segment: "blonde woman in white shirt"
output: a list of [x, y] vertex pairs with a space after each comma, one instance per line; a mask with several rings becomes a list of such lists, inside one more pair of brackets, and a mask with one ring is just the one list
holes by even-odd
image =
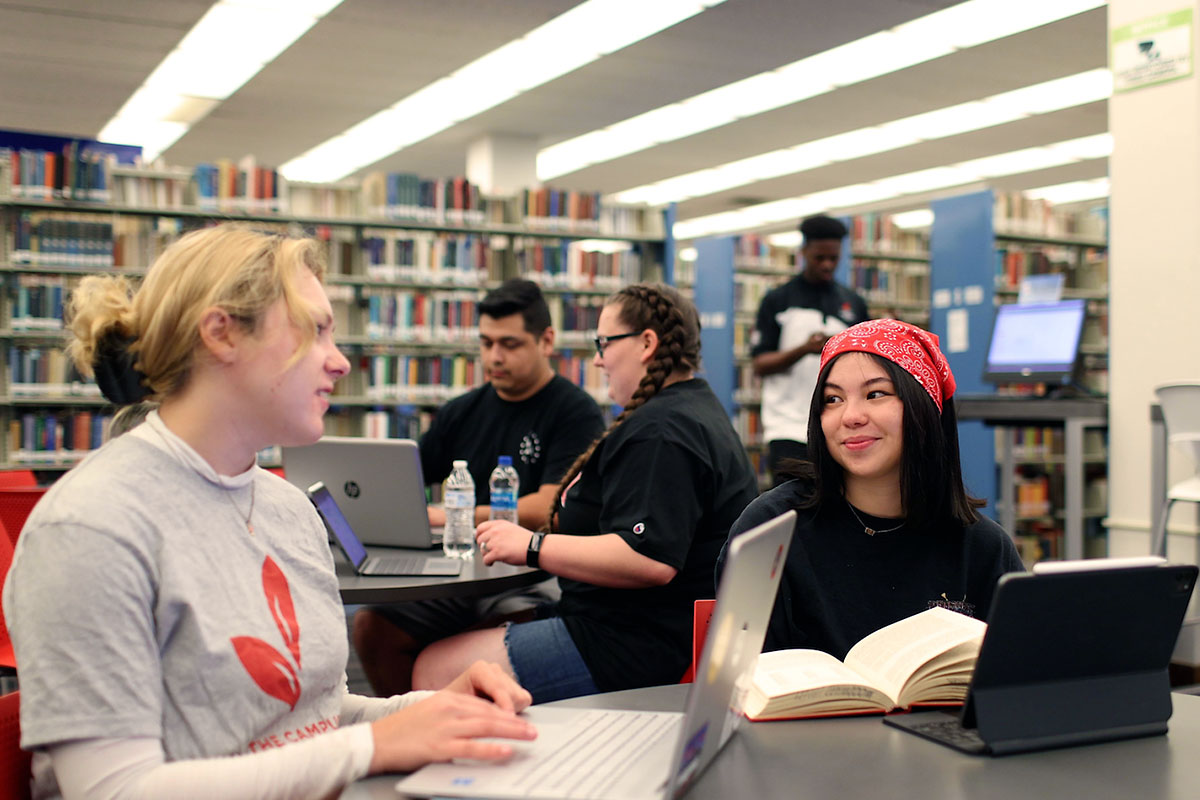
[[302, 492], [255, 465], [256, 451], [271, 444], [302, 445], [319, 439], [333, 386], [350, 368], [333, 341], [333, 317], [317, 242], [224, 225], [187, 234], [162, 253], [135, 294], [121, 278], [87, 278], [72, 297], [70, 354], [85, 373], [94, 369], [103, 388], [126, 403], [150, 398], [160, 403], [143, 424], [93, 453], [54, 486], [27, 521], [4, 591], [4, 608], [21, 669], [23, 747], [35, 752], [34, 798], [314, 798], [335, 795], [343, 785], [369, 773], [410, 770], [428, 762], [459, 757], [498, 759], [511, 754], [511, 746], [478, 738], [531, 739], [537, 734], [517, 715], [530, 696], [493, 664], [475, 663], [446, 690], [379, 699], [348, 694], [344, 670], [348, 653], [345, 619], [323, 525]]

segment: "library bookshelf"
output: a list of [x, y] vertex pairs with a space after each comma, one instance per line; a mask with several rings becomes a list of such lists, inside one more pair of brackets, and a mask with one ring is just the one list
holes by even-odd
[[[137, 282], [165, 247], [187, 231], [219, 222], [241, 222], [257, 229], [311, 236], [323, 243], [328, 261], [327, 288], [337, 316], [338, 340], [354, 369], [336, 388], [326, 426], [329, 434], [416, 438], [427, 426], [437, 405], [481, 383], [475, 304], [487, 289], [510, 277], [524, 276], [541, 284], [559, 334], [554, 359], [557, 369], [603, 402], [604, 380], [591, 364], [590, 339], [603, 299], [618, 287], [640, 280], [671, 280], [673, 251], [661, 209], [599, 206], [567, 192], [534, 190], [513, 198], [480, 198], [453, 181], [429, 183], [429, 205], [377, 204], [379, 183], [387, 200], [408, 200], [407, 195], [388, 196], [389, 177], [328, 185], [294, 184], [264, 175], [258, 165], [240, 164], [242, 178], [217, 182], [234, 189], [222, 196], [203, 188], [206, 170], [142, 169], [109, 162], [103, 175], [104, 192], [81, 199], [28, 190], [16, 159], [0, 158], [0, 278], [5, 286], [0, 321], [0, 468], [67, 469], [102, 442], [112, 410], [91, 381], [83, 379], [64, 358], [63, 310], [73, 288], [87, 273], [117, 274]], [[453, 208], [453, 193], [471, 198], [472, 208]], [[259, 457], [270, 464], [278, 455], [267, 451]], [[271, 198], [253, 196], [270, 185]]]

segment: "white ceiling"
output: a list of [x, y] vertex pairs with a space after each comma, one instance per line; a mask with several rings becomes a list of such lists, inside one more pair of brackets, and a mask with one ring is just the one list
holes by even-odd
[[[347, 0], [164, 153], [170, 163], [188, 166], [201, 161], [254, 154], [262, 164], [280, 164], [416, 90], [572, 7], [577, 0]], [[545, 146], [796, 60], [955, 3], [951, 0], [729, 0], [670, 29], [562, 77], [367, 168], [411, 171], [428, 176], [463, 174], [467, 144], [490, 132], [535, 135]], [[1106, 64], [1106, 10], [1102, 8], [1065, 20], [558, 178], [555, 186], [609, 192], [825, 136], [1100, 67]], [[97, 132], [209, 7], [209, 0], [0, 0], [0, 127], [91, 137]], [[1107, 131], [1107, 104], [1093, 104], [688, 200], [678, 210], [682, 219], [987, 155]], [[1004, 189], [1106, 175], [1106, 159], [1004, 180]]]

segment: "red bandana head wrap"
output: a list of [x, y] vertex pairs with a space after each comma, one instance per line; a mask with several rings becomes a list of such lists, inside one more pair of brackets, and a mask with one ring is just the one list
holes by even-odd
[[860, 323], [829, 338], [822, 351], [820, 366], [822, 370], [832, 359], [846, 352], [863, 352], [878, 355], [896, 364], [913, 376], [931, 397], [941, 413], [943, 402], [954, 394], [956, 384], [948, 363], [940, 350], [937, 336], [913, 325], [891, 319], [880, 319]]

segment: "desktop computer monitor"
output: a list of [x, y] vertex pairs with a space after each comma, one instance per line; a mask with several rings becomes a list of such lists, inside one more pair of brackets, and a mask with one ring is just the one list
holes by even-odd
[[1009, 304], [997, 308], [982, 379], [994, 383], [1031, 383], [1068, 384], [1073, 380], [1086, 313], [1086, 302], [1080, 298], [1049, 303]]

